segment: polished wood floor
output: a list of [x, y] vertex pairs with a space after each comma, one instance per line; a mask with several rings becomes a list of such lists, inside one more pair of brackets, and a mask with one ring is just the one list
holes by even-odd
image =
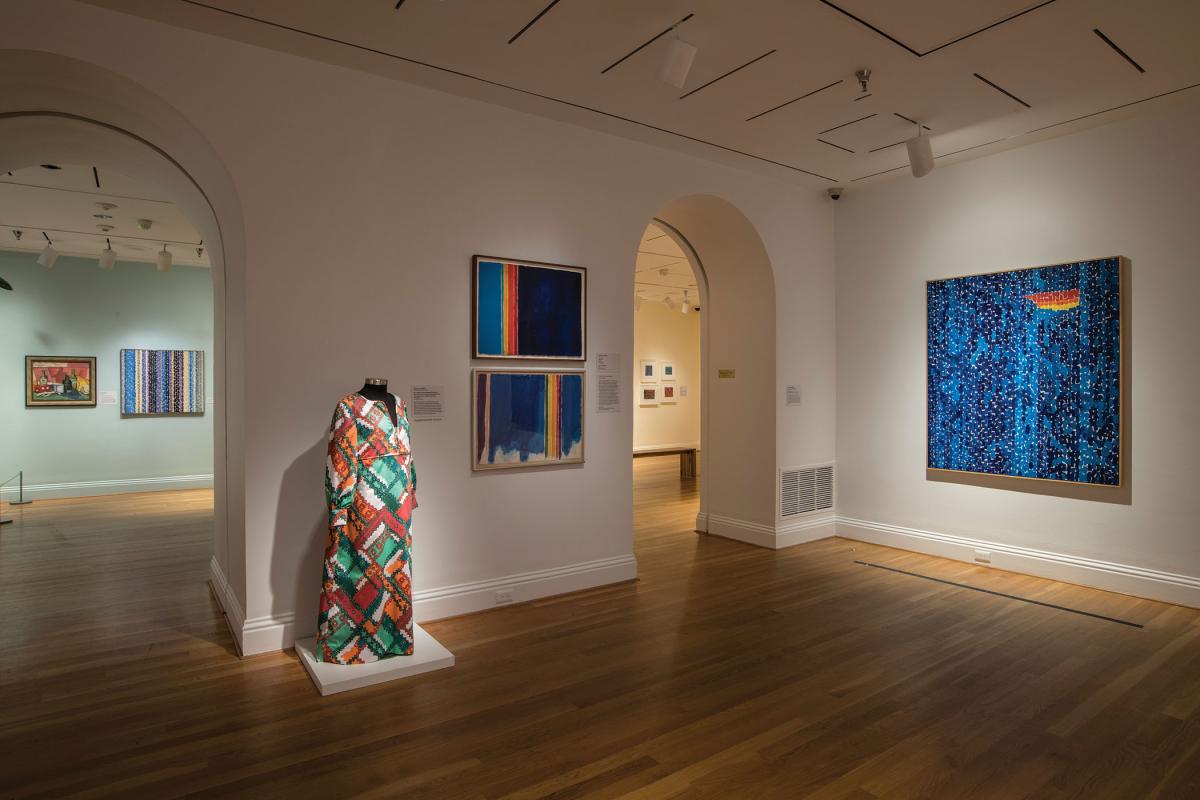
[[[431, 624], [427, 628], [457, 654], [456, 668], [400, 682], [321, 699], [290, 652], [239, 660], [206, 585], [211, 496], [197, 491], [37, 503], [3, 511], [19, 520], [0, 529], [0, 797], [509, 798], [1172, 798], [1200, 798], [1200, 615], [1198, 611], [836, 539], [775, 552], [689, 532], [696, 506], [695, 485], [680, 485], [677, 458], [637, 459], [635, 512], [640, 581]], [[857, 565], [857, 558], [1142, 623], [1140, 629]]]

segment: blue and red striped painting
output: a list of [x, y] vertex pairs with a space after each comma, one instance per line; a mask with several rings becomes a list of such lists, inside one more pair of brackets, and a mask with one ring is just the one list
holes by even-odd
[[583, 462], [583, 372], [522, 372], [475, 370], [474, 402], [473, 469], [485, 469], [575, 463]]
[[126, 415], [202, 415], [205, 409], [204, 352], [197, 350], [174, 351], [170, 350], [123, 349], [120, 354], [121, 362], [121, 414]]
[[928, 468], [1115, 486], [1120, 485], [1121, 365], [1121, 293], [1120, 258], [1112, 258], [935, 281], [927, 284], [928, 334]]
[[585, 360], [585, 272], [582, 268], [548, 265], [535, 265], [476, 256], [475, 263], [475, 332], [474, 355], [480, 358], [536, 358]]

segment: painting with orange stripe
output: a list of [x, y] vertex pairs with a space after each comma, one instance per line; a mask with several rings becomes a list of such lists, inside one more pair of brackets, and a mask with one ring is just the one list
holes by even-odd
[[474, 258], [473, 287], [473, 357], [482, 358], [586, 360], [586, 268], [481, 256]]
[[583, 463], [584, 458], [584, 400], [585, 380], [583, 371], [475, 369], [473, 374], [472, 469], [481, 470]]
[[930, 281], [927, 285], [927, 418], [928, 468], [933, 469], [1115, 486], [1121, 485], [1121, 257]]

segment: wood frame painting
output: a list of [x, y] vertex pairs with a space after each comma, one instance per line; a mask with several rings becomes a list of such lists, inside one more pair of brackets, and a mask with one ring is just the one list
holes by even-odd
[[472, 283], [472, 356], [478, 358], [586, 361], [586, 268], [477, 255], [473, 259]]
[[584, 463], [585, 373], [581, 370], [505, 370], [477, 368], [472, 371], [472, 467], [474, 471]]
[[1108, 258], [930, 281], [927, 286], [927, 469], [936, 472], [956, 472], [1118, 487], [1122, 481], [1123, 258]]
[[96, 380], [96, 356], [32, 356], [26, 355], [25, 360], [25, 408], [81, 407], [95, 407], [97, 403]]
[[205, 414], [205, 381], [204, 350], [168, 350], [122, 349], [120, 355], [121, 399], [121, 414], [125, 417], [158, 416], [198, 416]]

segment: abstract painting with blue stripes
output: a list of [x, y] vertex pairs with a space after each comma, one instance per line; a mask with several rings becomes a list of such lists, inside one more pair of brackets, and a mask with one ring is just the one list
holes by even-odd
[[927, 404], [928, 468], [1114, 486], [1121, 485], [1121, 258], [1111, 258], [934, 281], [927, 283]]
[[478, 358], [507, 358], [585, 360], [586, 269], [577, 267], [509, 261], [477, 255], [474, 266], [474, 356]]
[[203, 415], [205, 410], [204, 351], [198, 350], [167, 350], [123, 349], [120, 355], [121, 395], [121, 414], [127, 416], [172, 415]]

